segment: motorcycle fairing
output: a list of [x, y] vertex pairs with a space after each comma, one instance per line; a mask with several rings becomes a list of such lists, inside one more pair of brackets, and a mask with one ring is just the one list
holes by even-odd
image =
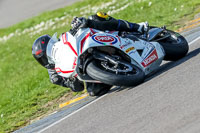
[[[78, 31], [77, 37], [79, 36], [81, 37], [77, 39], [77, 42], [82, 42], [84, 39], [84, 45], [80, 44], [78, 45], [81, 45], [81, 53], [84, 53], [88, 48], [95, 47], [99, 47], [112, 46], [118, 48], [118, 49], [123, 51], [126, 54], [131, 57], [132, 61], [132, 63], [138, 66], [144, 70], [146, 75], [147, 74], [151, 72], [151, 71], [155, 69], [156, 66], [160, 65], [164, 56], [163, 50], [162, 49], [160, 45], [156, 42], [147, 42], [140, 39], [139, 39], [136, 41], [132, 40], [128, 38], [123, 38], [119, 36], [118, 37], [118, 32], [105, 32], [97, 30], [96, 30], [89, 28], [85, 28], [87, 29], [82, 29]], [[142, 53], [141, 56], [138, 52], [139, 50], [143, 52]], [[87, 39], [84, 38], [86, 37], [81, 35], [86, 35], [87, 37]], [[146, 65], [144, 65], [146, 60]]]
[[153, 28], [149, 30], [149, 35], [148, 40], [150, 41], [156, 38], [157, 35], [163, 32], [163, 29], [159, 28]]
[[[102, 47], [111, 46], [116, 48], [122, 51], [131, 58], [131, 63], [138, 66], [144, 71], [146, 75], [157, 68], [160, 65], [164, 55], [163, 51], [160, 45], [156, 42], [147, 42], [143, 40], [140, 39], [136, 40], [132, 40], [127, 38], [123, 38], [119, 36], [118, 37], [118, 32], [105, 32], [89, 28], [82, 28], [77, 32], [75, 36], [73, 36], [68, 32], [65, 33], [60, 37], [60, 41], [55, 44], [55, 49], [57, 49], [57, 51], [55, 57], [55, 62], [56, 70], [58, 74], [64, 77], [68, 77], [73, 76], [77, 74], [75, 71], [77, 64], [79, 60], [79, 56], [85, 52], [90, 48], [95, 47]], [[140, 54], [139, 51], [143, 51]]]

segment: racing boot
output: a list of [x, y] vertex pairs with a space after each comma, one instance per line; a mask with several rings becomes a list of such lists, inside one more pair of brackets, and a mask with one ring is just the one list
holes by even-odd
[[103, 84], [99, 83], [87, 83], [87, 90], [90, 96], [100, 96], [105, 94], [110, 90], [112, 86], [110, 85]]

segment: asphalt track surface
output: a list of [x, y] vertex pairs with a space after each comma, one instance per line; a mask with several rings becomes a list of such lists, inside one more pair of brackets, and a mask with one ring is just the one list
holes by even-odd
[[146, 79], [146, 81], [137, 87], [129, 88], [114, 88], [107, 94], [98, 98], [94, 98], [88, 97], [78, 103], [67, 107], [50, 116], [32, 124], [31, 125], [16, 132], [28, 132], [51, 133], [64, 133], [68, 132], [75, 133], [111, 133], [115, 132], [120, 133], [183, 133], [200, 133], [200, 28], [196, 28], [191, 31], [182, 34], [187, 38], [190, 45], [190, 50], [187, 56], [175, 62], [164, 62], [158, 71], [154, 74]]
[[[165, 62], [155, 74], [148, 78], [146, 80], [143, 84], [133, 88], [114, 88], [107, 94], [98, 98], [94, 98], [88, 97], [73, 105], [67, 107], [54, 114], [47, 117], [29, 126], [15, 132], [21, 132], [62, 133], [70, 132], [73, 133], [110, 133], [114, 132], [119, 133], [184, 133], [200, 133], [200, 37], [200, 28], [197, 28], [184, 34], [190, 44], [190, 50], [187, 56], [180, 60], [175, 62]], [[37, 15], [41, 12], [58, 8], [71, 4], [75, 0], [68, 0], [67, 2], [64, 0], [14, 0], [0, 0], [0, 28], [9, 26], [28, 18]], [[38, 8], [33, 9], [29, 8], [34, 6]]]
[[62, 8], [75, 2], [81, 0], [0, 0], [0, 28], [4, 28], [12, 25], [22, 21], [31, 17], [39, 15], [41, 12], [53, 10], [58, 8]]

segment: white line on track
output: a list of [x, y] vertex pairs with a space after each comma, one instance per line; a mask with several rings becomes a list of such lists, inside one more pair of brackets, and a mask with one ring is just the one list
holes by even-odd
[[200, 35], [199, 37], [187, 44], [189, 44], [190, 45], [194, 43], [195, 42], [200, 39]]
[[38, 132], [39, 133], [41, 133], [49, 128], [54, 126], [55, 125], [59, 123], [65, 119], [66, 119], [74, 114], [87, 107], [92, 104], [101, 99], [107, 95], [109, 94], [106, 94], [98, 98], [86, 105], [75, 111], [63, 118], [50, 125], [43, 129]]
[[[98, 98], [86, 105], [75, 111], [63, 118], [50, 125], [43, 129], [38, 132], [39, 133], [41, 133], [51, 127], [52, 127], [57, 124], [71, 116], [76, 113], [87, 107], [92, 104], [101, 99], [107, 95], [109, 94], [106, 94]], [[195, 42], [200, 39], [200, 37], [197, 38], [189, 43], [188, 44], [190, 45], [194, 43]]]

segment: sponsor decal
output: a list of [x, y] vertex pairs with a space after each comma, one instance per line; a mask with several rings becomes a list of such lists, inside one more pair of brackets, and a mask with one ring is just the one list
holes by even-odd
[[155, 48], [151, 53], [150, 55], [149, 53], [149, 56], [143, 60], [141, 64], [145, 67], [149, 66], [151, 64], [158, 59], [158, 56]]
[[136, 48], [132, 47], [131, 47], [129, 48], [124, 52], [128, 53]]
[[100, 42], [113, 42], [114, 40], [114, 38], [110, 36], [96, 36], [95, 39], [96, 40]]
[[113, 37], [115, 36], [107, 35], [103, 36], [105, 35], [100, 36], [98, 35], [93, 35], [92, 38], [95, 42], [102, 44], [107, 44], [108, 43], [112, 45], [116, 43], [117, 43], [118, 39], [117, 41], [117, 38]]
[[133, 44], [133, 39], [131, 42], [129, 39], [125, 39], [124, 42], [125, 43], [120, 46], [121, 50], [122, 49], [132, 44]]
[[126, 43], [128, 44], [120, 45], [120, 49], [122, 49], [130, 45], [132, 43]]
[[132, 51], [128, 53], [130, 55], [136, 52], [137, 51]]

